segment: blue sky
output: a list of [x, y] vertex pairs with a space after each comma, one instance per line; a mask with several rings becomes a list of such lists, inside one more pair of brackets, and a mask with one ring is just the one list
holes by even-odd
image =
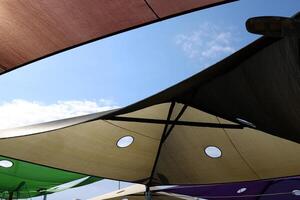
[[[300, 0], [242, 0], [233, 3], [196, 12], [147, 26], [95, 42], [45, 59], [34, 63], [20, 69], [15, 70], [0, 77], [0, 122], [0, 128], [40, 122], [103, 110], [128, 105], [158, 92], [202, 70], [212, 64], [233, 53], [257, 38], [258, 36], [248, 33], [245, 28], [245, 21], [250, 17], [265, 15], [291, 16], [300, 10]], [[80, 198], [85, 199], [117, 188], [117, 184], [105, 181], [74, 190], [67, 191], [52, 195], [48, 199], [62, 200]]]

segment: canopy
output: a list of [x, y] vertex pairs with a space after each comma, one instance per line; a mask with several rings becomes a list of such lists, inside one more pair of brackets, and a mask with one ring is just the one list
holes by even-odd
[[[51, 177], [43, 177], [45, 189], [41, 189], [35, 177], [26, 177], [36, 192], [53, 192], [57, 189], [54, 185], [91, 176], [142, 183], [150, 187], [160, 185], [186, 185], [189, 189], [178, 187], [160, 191], [198, 197], [201, 190], [206, 199], [215, 199], [209, 191], [214, 185], [218, 196], [231, 195], [236, 188], [226, 194], [225, 189], [233, 186], [240, 187], [248, 182], [250, 187], [255, 186], [251, 195], [280, 192], [282, 179], [286, 187], [283, 195], [294, 195], [292, 188], [299, 188], [300, 159], [299, 161], [300, 85], [299, 37], [270, 38], [263, 37], [206, 70], [162, 92], [125, 108], [30, 126], [0, 131], [0, 154], [14, 163], [19, 162], [32, 167], [41, 167], [46, 171], [51, 171]], [[153, 0], [143, 1], [119, 1], [115, 0], [89, 1], [37, 1], [5, 0], [0, 2], [0, 34], [1, 38], [0, 59], [3, 72], [77, 45], [172, 16], [182, 12], [214, 5], [225, 1], [184, 1], [189, 3], [183, 4], [178, 0], [167, 3]], [[14, 191], [18, 190], [27, 184], [16, 180], [23, 175], [17, 173], [14, 184], [18, 183]], [[56, 173], [64, 173], [65, 179], [51, 180]], [[64, 172], [54, 171], [61, 168]], [[72, 174], [68, 172], [79, 173], [83, 175]], [[206, 194], [200, 187], [205, 187]]]
[[[299, 199], [300, 193], [299, 187], [300, 185], [300, 177], [295, 177], [281, 178], [265, 180], [241, 182], [236, 183], [220, 184], [198, 185], [197, 184], [191, 185], [170, 185], [149, 187], [152, 199], [159, 200], [176, 200], [180, 199], [189, 200], [193, 199], [204, 200], [223, 200], [227, 199], [242, 200], [283, 200], [281, 199], [295, 200]], [[95, 197], [89, 200], [118, 200], [122, 199], [139, 200], [145, 199], [145, 192], [147, 191], [145, 185], [135, 184], [128, 187], [102, 195]]]
[[93, 182], [101, 180], [101, 179], [65, 171], [32, 164], [4, 157], [0, 157], [0, 199], [8, 199], [9, 197], [13, 197], [13, 199], [24, 198], [29, 198], [61, 191], [67, 189], [92, 183]]
[[191, 0], [174, 0], [170, 1], [160, 0], [67, 0], [53, 0], [49, 1], [45, 0], [0, 0], [0, 73], [6, 72], [59, 52], [102, 38], [151, 23], [156, 22], [185, 13], [229, 2], [234, 0], [203, 0], [199, 1]]
[[147, 184], [149, 186], [165, 184], [206, 184], [227, 183], [257, 180], [300, 175], [300, 148], [299, 144], [300, 138], [299, 132], [300, 94], [299, 79], [300, 75], [299, 58], [299, 43], [297, 38], [282, 38], [276, 39], [263, 37], [220, 62], [198, 74], [168, 89], [137, 103], [121, 109], [10, 130], [0, 131], [0, 152], [4, 156], [52, 167], [99, 177]]
[[[47, 1], [41, 0], [28, 0], [25, 2], [21, 0], [2, 0], [0, 4], [0, 72], [1, 74], [62, 51], [125, 31], [186, 13], [230, 2], [235, 0], [204, 0], [200, 1], [188, 0], [175, 0], [171, 1], [155, 0], [79, 0], [66, 1], [56, 0]], [[2, 195], [0, 198], [26, 198], [59, 191], [63, 189], [87, 184], [101, 179], [70, 172], [56, 169], [55, 165], [51, 165], [52, 168], [41, 166], [7, 157], [0, 157], [0, 191]], [[57, 128], [62, 128], [69, 125], [74, 125], [86, 120], [86, 117], [45, 124], [41, 130], [38, 125], [34, 131], [43, 132], [48, 125], [51, 130], [52, 125]], [[34, 147], [27, 146], [23, 153], [30, 154]], [[1, 166], [1, 162], [12, 164], [10, 167]], [[41, 147], [46, 151], [48, 145]], [[46, 160], [53, 160], [52, 155]], [[79, 165], [82, 167], [90, 167], [87, 165]], [[79, 157], [74, 157], [74, 162], [75, 161]], [[15, 148], [10, 146], [11, 150]], [[64, 163], [64, 160], [58, 161]], [[31, 126], [30, 131], [33, 130]], [[35, 163], [43, 164], [39, 162]]]

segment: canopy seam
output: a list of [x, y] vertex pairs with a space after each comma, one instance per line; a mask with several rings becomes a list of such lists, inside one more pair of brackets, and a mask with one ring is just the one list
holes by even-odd
[[159, 141], [161, 140], [156, 138], [143, 134], [136, 131], [131, 130], [127, 128], [125, 128], [121, 126], [114, 124], [114, 123], [107, 120], [102, 120], [105, 122], [111, 125], [127, 131], [132, 132], [139, 135], [152, 139], [158, 141]]
[[160, 18], [159, 16], [152, 7], [147, 1], [148, 0], [144, 0], [144, 1], [148, 7], [159, 20]]
[[[238, 149], [227, 132], [226, 129], [222, 128], [226, 136], [233, 147], [239, 155], [240, 157], [251, 171], [252, 171], [255, 176], [260, 179], [261, 178], [257, 173], [248, 162], [246, 159]], [[217, 119], [219, 123], [221, 123], [219, 119], [220, 118], [216, 116], [216, 120]]]

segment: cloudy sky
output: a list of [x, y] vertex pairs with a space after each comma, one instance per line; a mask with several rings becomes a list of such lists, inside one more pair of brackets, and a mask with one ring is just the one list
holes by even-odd
[[[300, 10], [300, 0], [243, 0], [233, 3], [196, 12], [124, 33], [83, 46], [45, 59], [13, 71], [0, 77], [0, 129], [37, 123], [96, 112], [124, 106], [135, 102], [158, 92], [204, 69], [212, 64], [233, 53], [259, 37], [249, 33], [245, 29], [245, 21], [252, 16], [270, 15], [291, 16]], [[84, 199], [117, 189], [117, 184], [107, 180], [92, 185], [51, 195], [48, 199], [62, 200], [79, 198]]]

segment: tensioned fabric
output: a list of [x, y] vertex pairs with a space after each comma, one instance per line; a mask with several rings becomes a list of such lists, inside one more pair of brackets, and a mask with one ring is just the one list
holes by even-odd
[[[291, 176], [296, 176], [300, 174], [300, 156], [299, 113], [300, 98], [299, 81], [299, 41], [295, 38], [285, 38], [281, 39], [261, 38], [248, 46], [222, 61], [192, 77], [166, 90], [135, 104], [121, 109], [85, 116], [16, 129], [0, 131], [0, 154], [5, 156], [79, 173], [107, 178], [143, 183], [150, 185], [173, 184], [204, 184], [227, 183]], [[212, 158], [205, 154], [205, 149], [209, 146], [214, 146], [219, 148], [222, 154], [219, 158]], [[117, 147], [118, 140], [125, 136], [131, 136], [135, 139], [132, 144], [126, 148]]]
[[[167, 200], [180, 199], [217, 200], [234, 199], [241, 200], [284, 200], [298, 200], [299, 198], [300, 176], [290, 177], [253, 181], [219, 184], [214, 184], [204, 185], [197, 184], [181, 185], [167, 185], [150, 187], [149, 189], [152, 195], [152, 199], [157, 200], [163, 199]], [[145, 191], [145, 186], [137, 184], [117, 191], [116, 191], [95, 197], [88, 200], [105, 200], [109, 199], [113, 200], [126, 199], [140, 200], [145, 199], [145, 194], [141, 191], [136, 191], [131, 188], [137, 187], [141, 188]]]
[[[59, 191], [59, 186], [63, 184], [69, 183], [76, 180], [81, 182], [70, 184], [64, 187], [64, 189], [85, 185], [102, 179], [91, 177], [87, 177], [83, 175], [50, 168], [32, 164], [0, 156], [0, 161], [8, 161], [12, 162], [12, 166], [8, 168], [0, 167], [0, 199], [8, 199], [11, 193], [13, 193], [13, 199], [24, 198], [29, 198], [41, 195], [48, 194]], [[58, 187], [56, 190], [55, 191], [55, 187]], [[52, 188], [52, 190], [48, 190]]]
[[105, 37], [143, 25], [158, 21], [187, 12], [205, 8], [225, 3], [231, 2], [233, 0], [173, 0], [171, 1], [159, 0], [77, 0], [9, 0], [0, 0], [0, 73], [3, 73], [45, 57], [90, 41]]
[[171, 188], [156, 191], [157, 194], [165, 195], [169, 195], [173, 197], [181, 198], [188, 197], [187, 199], [195, 198], [199, 198], [201, 200], [224, 200], [228, 199], [241, 200], [281, 200], [285, 199], [292, 200], [298, 200], [299, 198], [300, 176], [294, 177], [282, 178], [265, 180], [242, 182], [225, 184], [203, 185], [185, 185], [175, 186]]

